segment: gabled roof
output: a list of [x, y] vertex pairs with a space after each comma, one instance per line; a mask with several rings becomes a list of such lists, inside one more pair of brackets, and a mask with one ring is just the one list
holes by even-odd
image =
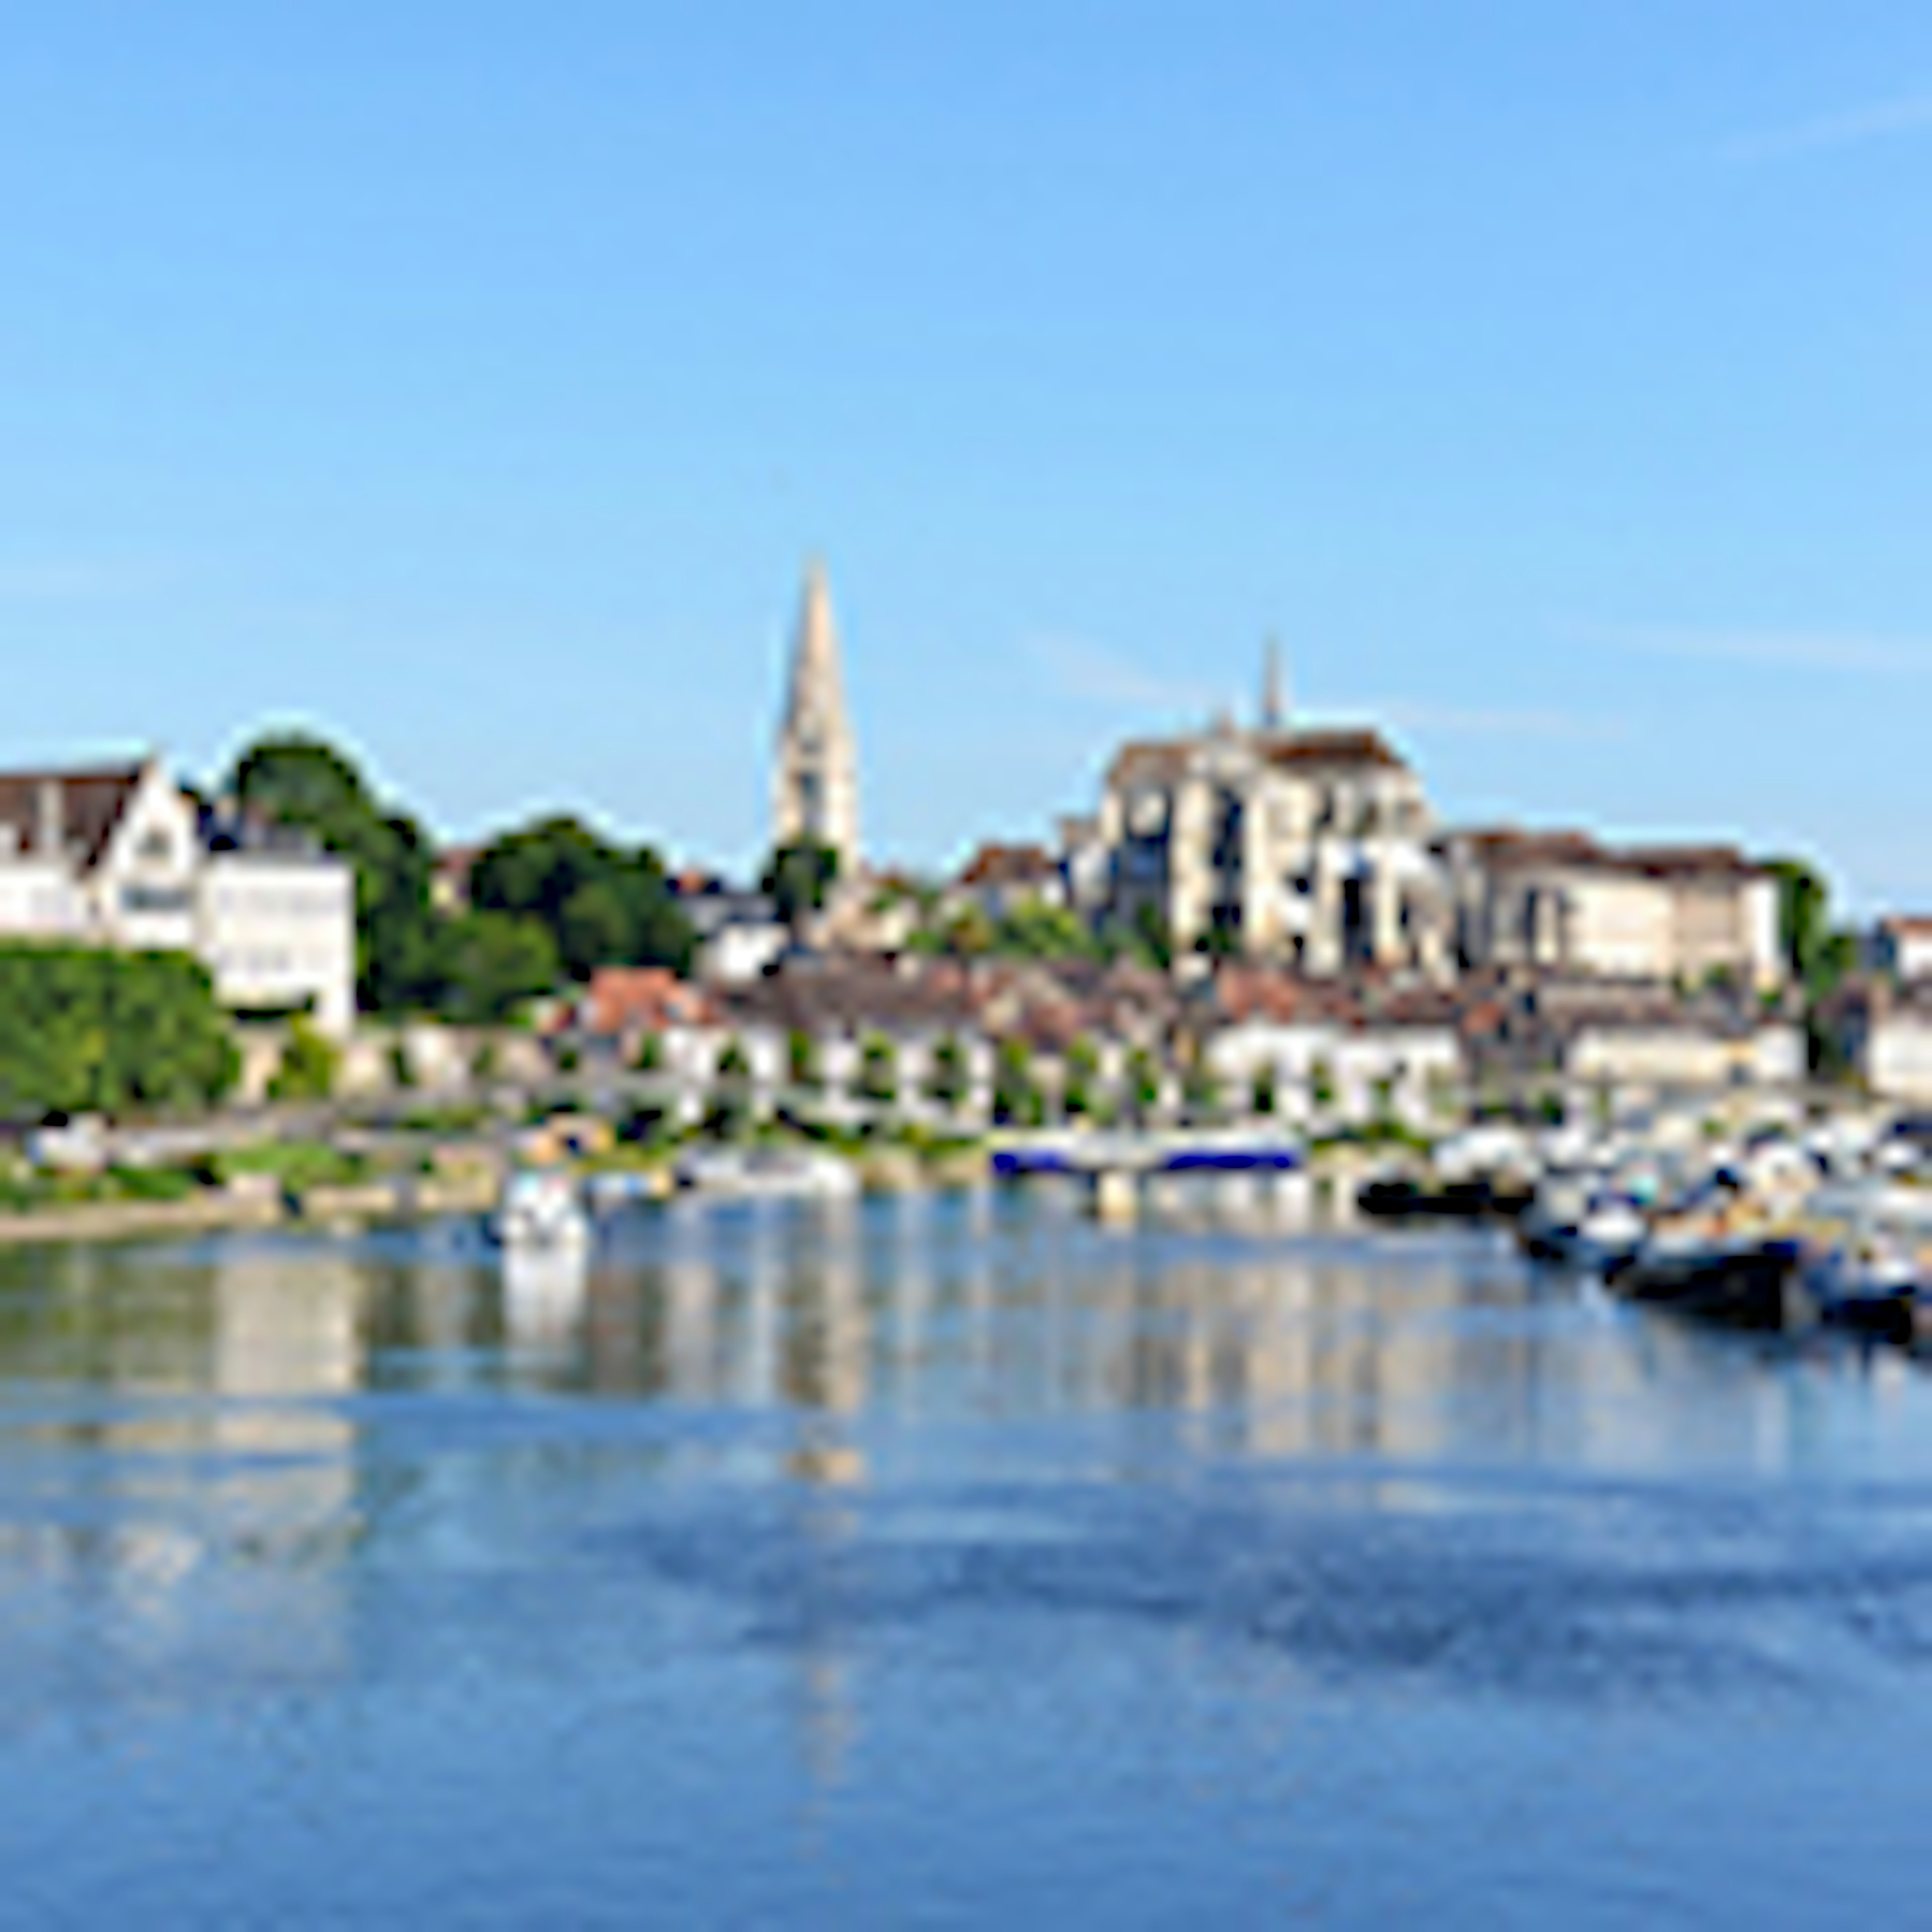
[[1033, 884], [1058, 878], [1060, 868], [1045, 848], [1036, 844], [982, 844], [958, 878], [962, 886]]
[[1260, 740], [1263, 755], [1274, 765], [1294, 767], [1312, 766], [1406, 769], [1406, 763], [1377, 731], [1369, 729], [1292, 730], [1262, 735]]
[[1464, 831], [1452, 835], [1453, 840], [1473, 849], [1486, 867], [1496, 871], [1556, 867], [1597, 871], [1660, 879], [1721, 878], [1732, 880], [1756, 876], [1762, 871], [1734, 847], [1719, 844], [1660, 844], [1623, 848], [1606, 847], [1589, 833], [1570, 830], [1533, 830], [1504, 826]]
[[62, 850], [88, 869], [100, 862], [144, 776], [146, 766], [136, 765], [70, 771], [51, 770], [0, 772], [0, 825], [11, 827], [17, 853], [30, 856], [36, 850], [44, 800], [51, 787], [58, 788]]
[[1336, 729], [1288, 729], [1250, 733], [1223, 733], [1215, 740], [1195, 734], [1168, 740], [1130, 741], [1120, 747], [1108, 768], [1108, 780], [1115, 784], [1169, 780], [1183, 772], [1195, 755], [1211, 742], [1225, 742], [1248, 750], [1270, 765], [1288, 770], [1346, 772], [1370, 769], [1403, 770], [1408, 764], [1377, 730], [1364, 728]]
[[1108, 782], [1117, 784], [1171, 779], [1183, 772], [1200, 742], [1193, 737], [1170, 740], [1130, 741], [1120, 746], [1108, 768]]

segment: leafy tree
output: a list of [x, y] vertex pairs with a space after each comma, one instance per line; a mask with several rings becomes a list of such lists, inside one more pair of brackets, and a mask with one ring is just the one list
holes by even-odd
[[862, 1046], [860, 1090], [865, 1097], [880, 1103], [890, 1104], [896, 1100], [897, 1093], [896, 1054], [892, 1042], [880, 1034], [869, 1035]]
[[386, 812], [350, 760], [326, 742], [299, 733], [260, 739], [238, 758], [226, 785], [244, 812], [270, 823], [306, 830], [326, 849], [350, 861], [356, 872], [358, 1000], [368, 1010], [398, 1011], [434, 1004], [439, 989], [437, 931], [428, 892], [434, 854], [422, 827], [406, 814]]
[[1144, 1118], [1157, 1105], [1160, 1095], [1160, 1084], [1158, 1071], [1150, 1055], [1145, 1049], [1136, 1048], [1130, 1056], [1126, 1070], [1128, 1098], [1137, 1116]]
[[1252, 1078], [1250, 1090], [1252, 1112], [1257, 1116], [1264, 1117], [1271, 1116], [1276, 1112], [1278, 1102], [1277, 1082], [1274, 1067], [1270, 1063], [1258, 1070]]
[[992, 951], [998, 942], [998, 933], [988, 915], [976, 903], [960, 907], [945, 922], [940, 938], [945, 952], [962, 958], [979, 956]]
[[779, 920], [795, 930], [804, 923], [808, 914], [821, 910], [838, 874], [839, 857], [836, 848], [809, 839], [773, 849], [761, 881], [761, 889], [772, 898]]
[[1023, 1040], [1012, 1037], [1000, 1042], [996, 1056], [993, 1102], [994, 1119], [1003, 1125], [1040, 1126], [1044, 1116], [1044, 1101], [1033, 1076], [1030, 1052]]
[[184, 954], [124, 954], [89, 948], [17, 946], [0, 948], [0, 1115], [34, 1120], [49, 1112], [186, 1108], [205, 1105], [228, 1090], [237, 1072], [237, 1055], [206, 970]]
[[1112, 917], [1099, 933], [1097, 950], [1108, 959], [1125, 959], [1156, 969], [1166, 970], [1172, 963], [1172, 941], [1166, 922], [1156, 908], [1144, 904], [1130, 921]]
[[1143, 904], [1138, 910], [1134, 921], [1135, 938], [1153, 964], [1165, 970], [1172, 964], [1172, 939], [1165, 917], [1151, 904]]
[[1030, 958], [1051, 960], [1084, 958], [1095, 955], [1095, 940], [1079, 916], [1070, 909], [1031, 898], [1017, 904], [999, 922], [993, 936], [994, 950]]
[[1804, 861], [1786, 858], [1768, 861], [1766, 869], [1774, 877], [1778, 886], [1780, 940], [1787, 967], [1795, 980], [1808, 982], [1830, 938], [1828, 887], [1820, 872]]
[[548, 931], [565, 971], [580, 980], [603, 964], [662, 965], [681, 974], [688, 971], [696, 940], [656, 854], [646, 847], [628, 850], [613, 844], [573, 818], [556, 816], [500, 837], [480, 854], [470, 877], [472, 904], [478, 910], [514, 914], [538, 922]]
[[818, 1084], [816, 1052], [814, 1041], [808, 1031], [796, 1029], [788, 1034], [787, 1044], [788, 1077], [793, 1085], [802, 1088], [814, 1088]]
[[1184, 1096], [1190, 1110], [1198, 1114], [1210, 1113], [1220, 1106], [1221, 1086], [1212, 1068], [1203, 1060], [1197, 1059], [1188, 1069], [1186, 1078]]
[[1241, 949], [1240, 935], [1232, 914], [1227, 908], [1216, 908], [1208, 926], [1195, 941], [1196, 951], [1217, 962], [1238, 956]]
[[735, 1035], [728, 1040], [716, 1064], [716, 1077], [719, 1081], [742, 1084], [750, 1078], [752, 1070], [748, 1055], [742, 1042]]
[[304, 1017], [298, 1016], [292, 1022], [279, 1067], [268, 1088], [269, 1097], [276, 1100], [297, 1102], [326, 1100], [333, 1093], [340, 1057], [338, 1048]]
[[955, 1107], [966, 1096], [968, 1084], [968, 1070], [965, 1048], [956, 1036], [949, 1034], [938, 1041], [933, 1054], [928, 1087], [932, 1098], [943, 1105]]
[[646, 1031], [640, 1036], [632, 1064], [633, 1070], [640, 1073], [649, 1074], [661, 1071], [664, 1065], [665, 1052], [662, 1036], [656, 1031]]
[[538, 920], [498, 911], [472, 910], [448, 920], [442, 936], [442, 1010], [460, 1024], [496, 1024], [506, 1021], [527, 1000], [556, 988], [562, 972], [550, 930]]

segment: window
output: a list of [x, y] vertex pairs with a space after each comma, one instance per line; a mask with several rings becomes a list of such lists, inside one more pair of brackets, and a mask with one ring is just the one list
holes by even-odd
[[188, 888], [131, 884], [122, 886], [119, 898], [123, 911], [130, 914], [182, 914], [191, 910], [192, 895]]
[[164, 830], [155, 828], [149, 830], [141, 837], [137, 847], [137, 856], [144, 861], [166, 862], [172, 858], [172, 844], [168, 833]]

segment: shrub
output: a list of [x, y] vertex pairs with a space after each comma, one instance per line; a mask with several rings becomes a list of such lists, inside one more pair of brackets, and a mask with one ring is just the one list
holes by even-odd
[[339, 1048], [304, 1017], [292, 1021], [278, 1070], [268, 1088], [269, 1098], [280, 1101], [300, 1102], [327, 1100], [333, 1092], [340, 1056]]

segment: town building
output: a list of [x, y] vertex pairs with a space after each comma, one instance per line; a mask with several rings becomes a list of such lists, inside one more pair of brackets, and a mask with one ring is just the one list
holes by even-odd
[[772, 803], [772, 843], [776, 848], [811, 843], [827, 847], [837, 854], [839, 878], [849, 882], [858, 878], [862, 862], [856, 740], [845, 705], [838, 640], [824, 570], [816, 561], [807, 570], [776, 758]]
[[1897, 984], [1882, 976], [1859, 974], [1843, 982], [1821, 1001], [1816, 1021], [1832, 1060], [1876, 1097], [1921, 1106], [1932, 1104], [1932, 980], [1910, 977]]
[[1763, 991], [1780, 985], [1784, 976], [1775, 878], [1729, 846], [1660, 846], [1610, 848], [1581, 832], [1526, 832], [1513, 828], [1454, 832], [1441, 842], [1454, 909], [1454, 950], [1460, 970], [1526, 966], [1550, 973], [1701, 985], [1714, 979]]
[[1126, 744], [1107, 772], [1096, 832], [1108, 860], [1101, 916], [1126, 930], [1160, 928], [1177, 956], [1202, 949], [1276, 961], [1318, 977], [1366, 968], [1440, 974], [1449, 967], [1448, 904], [1442, 872], [1430, 849], [1434, 826], [1418, 775], [1376, 730], [1298, 728], [1288, 722], [1272, 688], [1264, 713], [1278, 722], [1245, 730], [1225, 719], [1203, 733]]
[[1612, 848], [1581, 832], [1445, 830], [1438, 826], [1418, 772], [1378, 730], [1307, 728], [1290, 716], [1274, 650], [1270, 651], [1259, 724], [1244, 728], [1224, 718], [1205, 731], [1128, 742], [1108, 766], [1098, 814], [1063, 821], [1060, 865], [1072, 904], [1096, 926], [1160, 935], [1177, 958], [1203, 952], [1275, 964], [1314, 978], [1390, 977], [1444, 982], [1460, 974], [1503, 968], [1695, 985], [1715, 980], [1768, 991], [1784, 980], [1775, 878], [1728, 845], [1659, 845]]
[[290, 832], [200, 808], [152, 758], [139, 764], [96, 769], [0, 772], [0, 938], [190, 953], [208, 969], [218, 1000], [233, 1010], [280, 1014], [304, 1010], [328, 1031], [346, 1034], [354, 1022], [356, 952], [353, 871]]
[[1061, 908], [1067, 904], [1066, 874], [1060, 863], [1041, 844], [988, 843], [980, 846], [961, 870], [955, 885], [954, 897], [975, 905], [994, 921], [1002, 920], [1028, 904]]
[[1870, 952], [1872, 968], [1904, 983], [1932, 980], [1932, 920], [1922, 916], [1896, 916], [1880, 920], [1872, 936]]

